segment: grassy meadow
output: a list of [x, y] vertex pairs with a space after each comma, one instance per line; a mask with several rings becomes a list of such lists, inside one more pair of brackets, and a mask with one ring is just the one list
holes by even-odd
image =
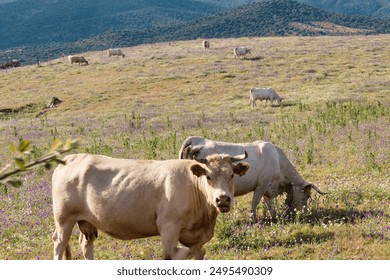
[[[294, 221], [272, 223], [261, 202], [259, 206], [259, 223], [250, 223], [249, 216], [251, 194], [237, 198], [233, 209], [229, 214], [219, 215], [214, 238], [205, 246], [207, 259], [390, 259], [390, 58], [389, 35], [375, 36], [254, 38], [211, 40], [211, 49], [203, 50], [201, 40], [143, 45], [124, 49], [126, 58], [109, 58], [101, 51], [82, 54], [89, 62], [88, 66], [71, 65], [63, 58], [43, 63], [40, 67], [28, 66], [0, 72], [0, 109], [13, 108], [14, 112], [0, 113], [0, 169], [13, 158], [8, 144], [17, 144], [20, 139], [30, 140], [33, 144], [31, 158], [37, 157], [48, 151], [54, 139], [78, 138], [81, 143], [77, 151], [118, 157], [141, 159], [166, 159], [177, 158], [181, 144], [188, 136], [197, 135], [228, 142], [246, 142], [264, 139], [280, 146], [306, 180], [314, 183], [328, 194], [323, 196], [313, 193], [308, 214], [299, 213]], [[51, 205], [51, 170], [40, 168], [22, 174], [23, 187], [0, 194], [0, 259], [51, 259], [53, 254], [52, 235], [54, 228]], [[116, 240], [100, 232], [95, 249], [95, 259], [161, 259], [160, 237], [128, 241]], [[249, 91], [251, 87], [273, 87], [285, 100], [281, 107], [259, 104], [256, 109], [249, 106]], [[240, 45], [250, 47], [253, 53], [245, 59], [234, 59], [233, 48]], [[36, 116], [54, 95], [64, 102], [36, 118]], [[82, 259], [76, 228], [72, 240], [72, 251], [75, 258]], [[285, 198], [280, 197], [276, 200], [280, 212]]]

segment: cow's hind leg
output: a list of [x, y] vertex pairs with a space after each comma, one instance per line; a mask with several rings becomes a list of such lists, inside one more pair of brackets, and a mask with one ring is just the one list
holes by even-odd
[[96, 227], [90, 223], [86, 221], [83, 220], [78, 222], [78, 226], [80, 230], [79, 243], [81, 247], [83, 254], [84, 258], [89, 260], [93, 260], [94, 258], [94, 241], [98, 236], [98, 232]]
[[66, 259], [71, 259], [71, 255], [70, 251], [69, 242], [71, 235], [75, 222], [71, 221], [68, 221], [68, 222], [60, 224], [61, 223], [56, 222], [56, 228], [54, 233], [52, 237], [52, 239], [54, 243], [54, 259], [56, 260], [62, 260], [65, 252], [65, 255]]

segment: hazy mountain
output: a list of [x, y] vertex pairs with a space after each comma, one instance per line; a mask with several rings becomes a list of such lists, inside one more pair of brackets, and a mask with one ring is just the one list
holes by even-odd
[[202, 2], [218, 6], [229, 8], [237, 7], [241, 5], [257, 1], [255, 0], [199, 0], [197, 1]]
[[331, 11], [344, 13], [354, 15], [360, 15], [380, 17], [390, 17], [390, 0], [297, 0], [303, 3], [319, 8], [329, 10]]
[[306, 35], [310, 36], [327, 35], [368, 34], [390, 33], [390, 19], [382, 19], [334, 13], [312, 7], [295, 1], [281, 0], [273, 0], [275, 1], [257, 2], [241, 6], [208, 18], [199, 20], [191, 24], [175, 30], [170, 36], [179, 39], [188, 39], [200, 37], [212, 38], [217, 37], [266, 36]]
[[0, 49], [10, 48], [25, 45], [31, 45], [46, 44], [54, 42], [70, 42], [116, 30], [148, 28], [188, 22], [220, 11], [222, 8], [205, 3], [189, 0], [184, 1], [180, 0], [99, 0], [20, 0], [0, 5]]
[[25, 63], [34, 63], [37, 58], [44, 60], [61, 56], [63, 54], [79, 53], [91, 50], [102, 50], [111, 47], [126, 47], [140, 44], [166, 41], [187, 40], [201, 38], [222, 38], [252, 36], [310, 36], [333, 35], [370, 34], [390, 33], [390, 19], [383, 19], [334, 13], [312, 7], [295, 1], [281, 0], [275, 0], [266, 2], [261, 1], [243, 5], [211, 16], [202, 18], [189, 23], [166, 26], [160, 26], [147, 29], [131, 29], [108, 32], [73, 43], [56, 43], [39, 46], [31, 46], [23, 47], [6, 52], [0, 52], [0, 62], [6, 57], [21, 60]]
[[[322, 9], [334, 12], [343, 13], [353, 15], [371, 16], [380, 17], [390, 17], [390, 0], [295, 0], [313, 7]], [[197, 0], [199, 1], [216, 5], [224, 7], [234, 7], [253, 2], [266, 1], [268, 0]]]

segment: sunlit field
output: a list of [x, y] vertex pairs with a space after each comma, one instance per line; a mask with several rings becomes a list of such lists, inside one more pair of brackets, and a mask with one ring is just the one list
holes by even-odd
[[[272, 223], [263, 203], [258, 204], [259, 221], [253, 224], [249, 218], [251, 194], [236, 198], [234, 207], [230, 213], [219, 215], [213, 239], [205, 245], [207, 259], [390, 259], [390, 60], [389, 35], [377, 36], [252, 38], [210, 40], [211, 48], [204, 51], [201, 40], [144, 45], [123, 49], [126, 58], [107, 57], [102, 51], [83, 53], [90, 65], [70, 64], [63, 58], [43, 63], [39, 69], [36, 65], [0, 71], [0, 169], [13, 160], [10, 144], [17, 144], [21, 138], [32, 142], [31, 160], [48, 151], [54, 139], [79, 139], [80, 145], [77, 151], [118, 157], [140, 159], [177, 159], [181, 144], [188, 136], [196, 135], [227, 142], [269, 141], [281, 147], [303, 177], [329, 194], [322, 196], [313, 192], [308, 213], [297, 213], [295, 220]], [[47, 170], [42, 167], [22, 174], [23, 186], [0, 194], [0, 259], [52, 259], [54, 222], [52, 217], [51, 176], [53, 169]], [[160, 259], [162, 251], [159, 237], [128, 241], [115, 240], [100, 231], [95, 248], [95, 259]], [[265, 106], [258, 101], [258, 107], [252, 109], [249, 104], [249, 91], [251, 87], [272, 87], [285, 99], [281, 106]], [[248, 46], [253, 52], [244, 59], [233, 58], [234, 46]], [[83, 258], [78, 243], [78, 233], [75, 228], [72, 238], [72, 252], [75, 259]], [[53, 96], [60, 98], [64, 102], [36, 117]], [[282, 213], [285, 196], [277, 198], [278, 212]]]

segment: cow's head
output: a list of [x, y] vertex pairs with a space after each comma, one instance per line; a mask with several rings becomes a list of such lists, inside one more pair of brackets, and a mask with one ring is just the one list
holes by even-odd
[[280, 97], [282, 98], [279, 98], [277, 99], [278, 105], [282, 105], [281, 104], [284, 99], [285, 98]]
[[232, 157], [224, 154], [216, 154], [208, 156], [206, 159], [195, 160], [200, 163], [196, 163], [191, 166], [191, 170], [194, 175], [201, 178], [202, 186], [204, 187], [204, 191], [209, 203], [213, 205], [221, 213], [229, 212], [233, 204], [234, 190], [234, 186], [233, 179], [235, 174], [241, 176], [245, 174], [249, 168], [249, 164], [242, 162], [234, 165], [234, 162], [242, 160], [246, 158], [249, 155], [245, 152], [246, 154]]
[[290, 211], [295, 210], [301, 210], [306, 211], [307, 209], [307, 202], [311, 195], [311, 190], [313, 189], [322, 195], [326, 194], [327, 193], [321, 191], [318, 187], [311, 183], [308, 183], [304, 185], [292, 185], [292, 187], [288, 193], [287, 191], [287, 194], [286, 203]]

